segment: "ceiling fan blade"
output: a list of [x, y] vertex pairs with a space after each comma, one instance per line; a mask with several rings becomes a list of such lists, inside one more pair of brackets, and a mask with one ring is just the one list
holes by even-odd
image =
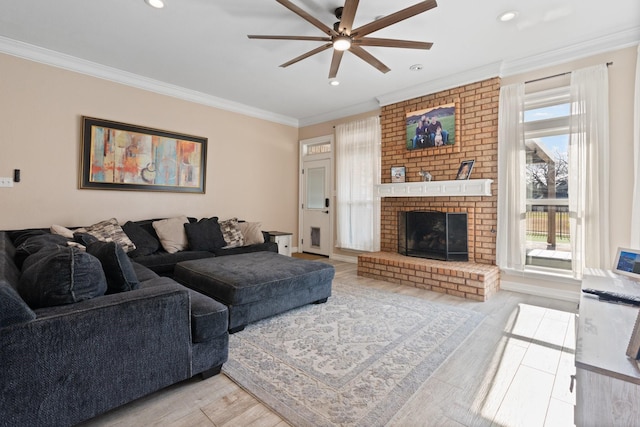
[[338, 69], [343, 56], [344, 51], [334, 50], [333, 55], [331, 66], [330, 65], [329, 79], [335, 78], [337, 75]]
[[339, 26], [339, 32], [349, 35], [351, 34], [352, 27], [356, 12], [358, 6], [359, 0], [346, 0], [343, 8], [341, 20]]
[[383, 73], [389, 72], [390, 70], [387, 66], [359, 46], [353, 44], [349, 50], [351, 52]]
[[276, 1], [307, 21], [318, 28], [325, 33], [331, 36], [337, 36], [338, 34], [334, 29], [327, 26], [323, 23], [302, 9], [287, 0], [276, 0]]
[[277, 40], [291, 40], [314, 41], [323, 41], [327, 42], [331, 41], [331, 38], [327, 37], [300, 36], [288, 36], [266, 35], [248, 35], [247, 37], [250, 39], [254, 39]]
[[332, 47], [332, 43], [327, 43], [327, 44], [312, 50], [289, 61], [281, 65], [280, 66], [280, 67], [284, 68], [309, 57], [321, 52]]
[[433, 43], [429, 42], [422, 42], [416, 41], [402, 40], [379, 38], [370, 38], [368, 37], [355, 40], [353, 42], [354, 45], [365, 46], [369, 46], [390, 47], [397, 48], [420, 49], [427, 50], [431, 49]]
[[429, 10], [438, 6], [436, 0], [427, 0], [384, 17], [358, 28], [352, 31], [351, 36], [355, 38], [359, 38], [388, 26]]

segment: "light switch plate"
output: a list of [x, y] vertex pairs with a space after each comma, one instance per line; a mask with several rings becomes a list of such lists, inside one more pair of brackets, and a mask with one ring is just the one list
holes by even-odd
[[14, 183], [12, 178], [10, 177], [0, 177], [0, 187], [13, 187]]

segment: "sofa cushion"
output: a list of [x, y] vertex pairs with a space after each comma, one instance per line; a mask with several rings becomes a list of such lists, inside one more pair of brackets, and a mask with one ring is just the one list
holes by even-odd
[[263, 234], [261, 230], [261, 226], [262, 226], [260, 222], [238, 222], [238, 227], [242, 233], [244, 245], [246, 246], [248, 245], [261, 244], [265, 242]]
[[18, 268], [22, 269], [24, 261], [31, 255], [36, 253], [42, 249], [59, 246], [67, 246], [68, 239], [60, 235], [46, 234], [36, 234], [26, 238], [16, 249], [14, 260]]
[[205, 251], [182, 251], [172, 254], [162, 251], [143, 257], [136, 258], [134, 261], [150, 269], [160, 275], [165, 275], [172, 276], [176, 263], [183, 261], [196, 259], [209, 258], [215, 256], [211, 252]]
[[86, 246], [86, 252], [98, 258], [101, 264], [107, 280], [107, 294], [122, 292], [133, 290], [139, 288], [139, 282], [131, 262], [129, 258], [122, 248], [114, 242], [108, 242], [96, 241]]
[[212, 251], [224, 247], [226, 243], [219, 224], [218, 221], [218, 217], [214, 217], [210, 218], [203, 218], [199, 221], [195, 223], [187, 223], [183, 225], [187, 236], [190, 250], [207, 251]]
[[220, 227], [224, 237], [226, 244], [225, 248], [230, 248], [243, 246], [244, 244], [242, 233], [238, 226], [238, 222], [237, 218], [233, 218], [219, 222]]
[[160, 242], [139, 224], [131, 221], [128, 221], [122, 226], [123, 230], [135, 245], [136, 249], [128, 253], [128, 255], [134, 258], [136, 257], [149, 255], [157, 251], [160, 247]]
[[171, 254], [174, 253], [185, 250], [188, 246], [188, 242], [184, 226], [190, 220], [185, 216], [179, 216], [181, 217], [170, 218], [153, 222], [152, 224], [160, 240], [160, 242], [165, 251]]
[[28, 306], [11, 285], [7, 281], [0, 279], [0, 327], [5, 327], [13, 324], [27, 322], [35, 319], [36, 315]]
[[[192, 342], [196, 343], [209, 341], [212, 338], [217, 337], [225, 333], [228, 329], [228, 311], [225, 305], [209, 297], [191, 289], [185, 288], [188, 289], [189, 295], [191, 315], [191, 320]], [[158, 286], [167, 283], [175, 283], [172, 279], [165, 277], [157, 277], [140, 283], [142, 289]]]
[[74, 247], [55, 246], [44, 248], [30, 256], [24, 261], [23, 270], [18, 285], [18, 291], [20, 295], [30, 307], [35, 308], [74, 303], [98, 296], [103, 295], [107, 288], [106, 278], [99, 260], [95, 257]]
[[104, 220], [85, 228], [74, 230], [80, 233], [85, 232], [94, 236], [102, 241], [113, 241], [122, 246], [126, 253], [136, 249], [135, 245], [124, 232], [118, 222], [115, 218], [110, 218], [112, 219]]

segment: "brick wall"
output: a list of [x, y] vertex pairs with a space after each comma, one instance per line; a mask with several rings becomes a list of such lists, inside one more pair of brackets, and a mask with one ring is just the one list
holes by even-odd
[[[382, 142], [382, 183], [391, 183], [390, 170], [392, 166], [405, 166], [407, 182], [420, 181], [419, 170], [430, 171], [435, 180], [454, 180], [462, 160], [475, 160], [471, 178], [494, 179], [491, 197], [403, 197], [382, 199], [381, 230], [381, 250], [387, 252], [397, 252], [397, 213], [402, 210], [469, 211], [469, 248], [469, 261], [484, 264], [495, 264], [497, 213], [497, 141], [498, 125], [499, 77], [386, 106], [381, 110]], [[456, 102], [456, 127], [455, 146], [410, 150], [406, 149], [406, 113]]]

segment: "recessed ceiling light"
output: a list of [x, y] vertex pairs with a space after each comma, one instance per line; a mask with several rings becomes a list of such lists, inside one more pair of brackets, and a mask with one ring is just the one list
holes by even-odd
[[330, 80], [329, 78], [329, 84], [333, 86], [337, 86], [341, 83], [335, 78], [331, 78]]
[[506, 11], [498, 16], [498, 20], [502, 22], [506, 22], [510, 21], [514, 19], [518, 16], [518, 12], [516, 11]]
[[162, 0], [144, 0], [148, 5], [154, 8], [160, 9], [165, 7], [165, 2]]
[[415, 64], [413, 65], [412, 65], [408, 68], [412, 71], [419, 71], [423, 69], [424, 68], [422, 64]]

